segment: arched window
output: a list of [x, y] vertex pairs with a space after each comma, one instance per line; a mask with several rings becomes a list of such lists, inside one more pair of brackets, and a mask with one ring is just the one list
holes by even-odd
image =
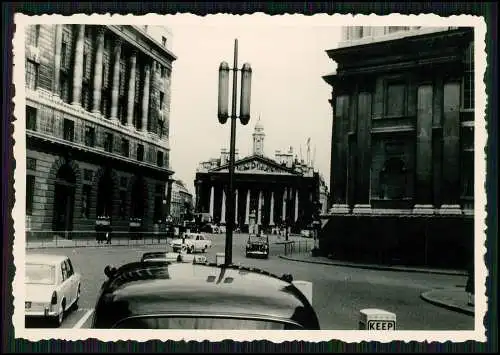
[[380, 199], [401, 199], [405, 197], [405, 192], [407, 180], [407, 170], [404, 161], [400, 158], [389, 158], [385, 163], [384, 167], [380, 173]]

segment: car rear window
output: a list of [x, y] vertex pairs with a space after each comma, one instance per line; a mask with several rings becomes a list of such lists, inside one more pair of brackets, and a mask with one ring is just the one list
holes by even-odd
[[265, 242], [263, 243], [267, 242], [267, 237], [263, 236], [253, 236], [249, 237], [250, 242]]
[[121, 321], [112, 328], [121, 329], [202, 329], [206, 330], [213, 329], [219, 330], [232, 329], [257, 330], [299, 330], [303, 328], [294, 323], [282, 322], [273, 320], [265, 319], [227, 318], [229, 317], [210, 317], [184, 316], [186, 317], [171, 316], [149, 317], [135, 317], [126, 319]]
[[51, 285], [55, 283], [55, 267], [51, 265], [39, 264], [25, 264], [25, 283], [32, 284], [40, 284]]

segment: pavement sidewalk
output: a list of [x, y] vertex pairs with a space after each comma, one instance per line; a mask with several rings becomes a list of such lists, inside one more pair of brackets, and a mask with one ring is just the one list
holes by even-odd
[[[334, 260], [324, 257], [313, 257], [309, 255], [300, 255], [288, 256], [280, 255], [279, 257], [286, 260], [318, 264], [368, 269], [389, 271], [410, 272], [427, 273], [458, 276], [467, 276], [466, 271], [408, 267], [406, 266], [389, 266], [381, 265], [356, 263]], [[422, 299], [434, 305], [439, 306], [454, 311], [469, 315], [474, 316], [474, 306], [468, 305], [468, 297], [464, 287], [453, 287], [455, 288], [435, 289], [424, 292], [420, 295]]]

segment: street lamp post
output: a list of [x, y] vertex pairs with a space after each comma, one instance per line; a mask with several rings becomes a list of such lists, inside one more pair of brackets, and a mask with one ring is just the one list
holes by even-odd
[[[234, 197], [234, 173], [235, 153], [236, 131], [236, 121], [239, 117], [241, 123], [244, 125], [248, 124], [250, 117], [250, 106], [251, 80], [252, 70], [249, 63], [243, 64], [242, 68], [238, 70], [238, 40], [235, 38], [234, 47], [234, 63], [233, 68], [229, 68], [228, 62], [222, 62], [219, 67], [219, 85], [218, 108], [218, 119], [221, 124], [225, 124], [228, 118], [231, 118], [230, 135], [230, 148], [229, 171], [228, 197], [226, 200], [226, 211], [227, 217], [225, 253], [225, 265], [232, 265], [232, 241], [234, 225], [234, 208], [235, 204]], [[228, 111], [229, 85], [229, 71], [233, 70], [232, 93], [232, 109], [230, 117]], [[237, 87], [238, 71], [241, 71], [241, 85], [240, 108], [240, 113], [238, 117], [236, 112], [237, 104]]]

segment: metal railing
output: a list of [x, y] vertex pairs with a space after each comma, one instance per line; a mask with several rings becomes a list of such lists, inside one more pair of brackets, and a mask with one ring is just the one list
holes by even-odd
[[102, 232], [88, 231], [61, 231], [26, 231], [26, 248], [45, 248], [76, 247], [116, 245], [143, 245], [166, 244], [173, 238], [163, 231], [161, 232], [142, 232], [114, 231], [109, 234], [110, 238], [106, 238], [106, 233]]
[[314, 240], [306, 239], [301, 239], [296, 238], [286, 241], [277, 242], [278, 245], [281, 244], [283, 249], [282, 250], [283, 255], [291, 255], [306, 254], [310, 254], [310, 253], [314, 246]]

